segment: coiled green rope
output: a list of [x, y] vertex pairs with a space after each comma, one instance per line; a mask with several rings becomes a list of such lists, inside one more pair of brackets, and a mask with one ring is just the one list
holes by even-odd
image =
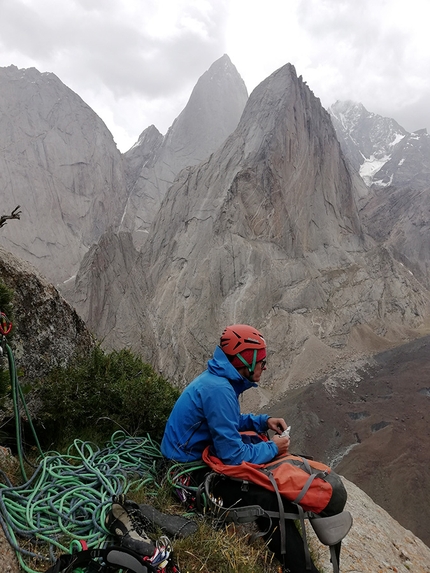
[[[53, 562], [55, 558], [55, 550], [69, 551], [65, 544], [75, 540], [85, 540], [89, 548], [102, 546], [109, 534], [104, 525], [106, 516], [111, 504], [112, 496], [127, 492], [133, 484], [139, 488], [146, 484], [158, 489], [156, 468], [157, 460], [162, 458], [159, 445], [148, 436], [136, 438], [119, 431], [114, 434], [106, 448], [100, 449], [92, 443], [76, 440], [64, 456], [54, 452], [45, 455], [31, 478], [22, 486], [14, 487], [10, 484], [0, 484], [0, 522], [10, 543], [14, 547], [21, 567], [28, 573], [36, 573], [24, 562], [24, 557]], [[48, 548], [50, 557], [26, 549], [24, 545], [39, 546], [41, 542]]]

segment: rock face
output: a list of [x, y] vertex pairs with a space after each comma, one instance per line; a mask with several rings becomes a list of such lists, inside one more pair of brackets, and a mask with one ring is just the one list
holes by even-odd
[[[9, 344], [13, 351], [17, 368], [20, 373], [20, 380], [26, 384], [44, 376], [55, 367], [67, 365], [72, 357], [83, 355], [94, 346], [94, 339], [77, 313], [61, 296], [56, 288], [47, 282], [30, 264], [19, 259], [0, 247], [0, 274], [2, 282], [14, 291], [13, 305], [14, 311], [14, 329], [13, 339]], [[0, 421], [3, 416], [8, 417], [8, 411], [0, 411]]]
[[149, 227], [158, 211], [165, 193], [181, 169], [199, 163], [216, 150], [237, 126], [248, 96], [245, 85], [239, 74], [226, 54], [211, 66], [199, 79], [186, 106], [170, 128], [164, 138], [153, 125], [143, 132], [138, 141], [125, 155], [129, 195], [127, 205], [121, 221], [120, 230], [133, 232], [136, 244], [140, 245], [144, 240]]
[[39, 72], [35, 69], [21, 69], [11, 66], [0, 70], [0, 187], [2, 195], [2, 214], [11, 212], [17, 205], [21, 205], [22, 215], [20, 224], [8, 224], [2, 230], [0, 241], [3, 246], [31, 263], [55, 285], [75, 274], [84, 254], [110, 224], [118, 223], [125, 200], [125, 184], [121, 156], [107, 127], [88, 106], [53, 74]]
[[362, 210], [362, 220], [368, 233], [380, 244], [385, 246], [401, 264], [404, 264], [411, 274], [428, 289], [430, 289], [430, 187], [423, 189], [399, 188], [386, 188], [374, 190], [370, 195]]
[[[67, 300], [73, 301], [74, 306], [79, 309], [80, 316], [85, 317], [85, 323], [91, 331], [101, 333], [113, 330], [122, 330], [121, 324], [116, 323], [116, 307], [122, 299], [126, 290], [128, 278], [137, 259], [138, 253], [134, 246], [131, 233], [122, 232], [116, 233], [111, 228], [101, 238], [97, 244], [93, 245], [84, 257], [75, 281], [62, 290], [63, 294]], [[138, 307], [140, 303], [137, 298], [134, 302]]]
[[[417, 333], [428, 310], [429, 296], [403, 266], [395, 261], [387, 250], [376, 247], [365, 239], [354, 197], [368, 193], [361, 178], [348, 170], [328, 113], [296, 74], [290, 64], [270, 76], [251, 94], [237, 129], [218, 150], [197, 167], [184, 169], [169, 190], [129, 278], [115, 318], [116, 328], [100, 332], [107, 346], [130, 346], [141, 353], [161, 371], [181, 385], [186, 383], [204, 367], [225, 324], [237, 322], [253, 323], [264, 331], [270, 343], [268, 381], [261, 390], [260, 404], [294, 384], [299, 384], [321, 368], [334, 363], [351, 353], [371, 353], [381, 344], [394, 344]], [[105, 297], [102, 288], [93, 284], [94, 296]]]
[[[348, 499], [346, 508], [353, 516], [353, 525], [349, 533], [342, 542], [340, 565], [340, 572], [375, 573], [407, 572], [430, 573], [430, 549], [419, 539], [393, 519], [387, 512], [377, 505], [362, 491], [349, 481], [344, 479], [344, 483], [348, 493]], [[316, 541], [310, 529], [310, 534], [313, 538], [312, 546], [316, 557], [316, 563], [321, 571], [328, 572], [332, 571], [328, 548]]]

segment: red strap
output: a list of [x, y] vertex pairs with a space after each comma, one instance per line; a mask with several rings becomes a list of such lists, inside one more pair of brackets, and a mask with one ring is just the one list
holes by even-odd
[[5, 336], [10, 333], [10, 332], [12, 328], [12, 322], [9, 322], [6, 316], [3, 312], [0, 312], [0, 333]]

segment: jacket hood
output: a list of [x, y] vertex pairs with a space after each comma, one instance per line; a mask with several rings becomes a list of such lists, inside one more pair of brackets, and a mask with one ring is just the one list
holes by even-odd
[[241, 375], [238, 371], [229, 361], [223, 350], [217, 345], [212, 358], [208, 362], [208, 371], [216, 376], [227, 378], [232, 385], [235, 391], [237, 396], [249, 388], [258, 386], [258, 384], [249, 380]]

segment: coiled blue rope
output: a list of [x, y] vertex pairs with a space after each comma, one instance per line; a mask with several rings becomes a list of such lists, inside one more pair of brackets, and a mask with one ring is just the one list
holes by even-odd
[[[109, 534], [104, 524], [114, 495], [126, 493], [133, 484], [137, 488], [147, 485], [158, 489], [156, 468], [157, 460], [162, 458], [159, 445], [149, 437], [130, 437], [121, 431], [114, 433], [109, 444], [103, 450], [88, 442], [76, 440], [64, 456], [55, 452], [45, 454], [32, 477], [22, 486], [14, 487], [9, 483], [0, 485], [0, 521], [8, 540], [15, 550], [21, 567], [28, 573], [36, 573], [24, 560], [24, 556], [48, 562], [55, 562], [55, 551], [69, 552], [65, 544], [75, 540], [84, 540], [90, 548], [102, 546]], [[48, 556], [29, 550], [27, 546], [36, 547], [41, 543], [47, 548]]]

